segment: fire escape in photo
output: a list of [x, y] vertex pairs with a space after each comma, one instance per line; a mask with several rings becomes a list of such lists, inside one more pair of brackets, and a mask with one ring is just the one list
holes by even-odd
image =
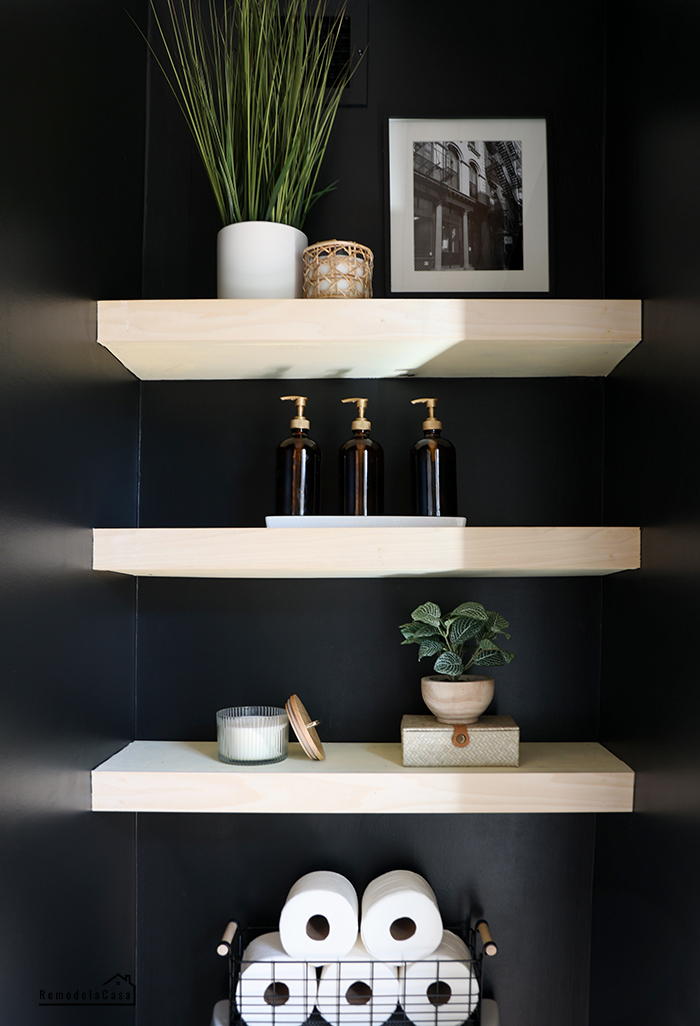
[[489, 214], [489, 233], [497, 265], [505, 269], [523, 269], [523, 257], [522, 231], [523, 225], [522, 202], [522, 147], [519, 141], [496, 141], [486, 143], [486, 173], [491, 195], [491, 208]]

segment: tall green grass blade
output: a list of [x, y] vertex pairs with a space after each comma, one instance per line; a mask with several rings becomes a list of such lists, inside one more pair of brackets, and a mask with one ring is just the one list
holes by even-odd
[[317, 189], [318, 177], [342, 94], [357, 66], [347, 65], [331, 85], [327, 83], [345, 8], [327, 22], [325, 0], [318, 0], [311, 9], [309, 0], [235, 0], [218, 14], [214, 0], [165, 0], [170, 23], [167, 32], [151, 0], [158, 40], [151, 49], [176, 98], [198, 149], [224, 225], [244, 220], [272, 220], [301, 228], [311, 207], [337, 183]]

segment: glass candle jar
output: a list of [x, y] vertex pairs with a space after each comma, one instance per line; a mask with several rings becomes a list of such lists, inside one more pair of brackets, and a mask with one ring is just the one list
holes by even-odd
[[288, 756], [288, 731], [289, 721], [285, 708], [251, 706], [226, 708], [217, 712], [217, 739], [219, 760], [226, 763], [238, 765], [256, 765], [278, 763]]

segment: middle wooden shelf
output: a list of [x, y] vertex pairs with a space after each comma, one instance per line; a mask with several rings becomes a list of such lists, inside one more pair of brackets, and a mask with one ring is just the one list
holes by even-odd
[[103, 528], [94, 530], [93, 569], [142, 576], [261, 578], [385, 578], [389, 577], [552, 576], [602, 575], [640, 567], [640, 529], [635, 527], [504, 527], [354, 528]]

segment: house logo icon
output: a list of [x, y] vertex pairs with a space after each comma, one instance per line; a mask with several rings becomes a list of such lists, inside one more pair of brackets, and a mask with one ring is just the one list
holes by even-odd
[[116, 974], [108, 979], [98, 988], [73, 988], [65, 990], [39, 990], [39, 1005], [46, 1006], [118, 1006], [127, 1007], [135, 1005], [135, 985], [132, 981], [131, 974]]
[[[117, 1002], [121, 1004], [135, 1005], [135, 987], [132, 982], [130, 974], [125, 975], [117, 974], [105, 982], [102, 986], [103, 993], [105, 997], [104, 1003], [112, 1003]], [[106, 999], [108, 993], [111, 1000]]]

